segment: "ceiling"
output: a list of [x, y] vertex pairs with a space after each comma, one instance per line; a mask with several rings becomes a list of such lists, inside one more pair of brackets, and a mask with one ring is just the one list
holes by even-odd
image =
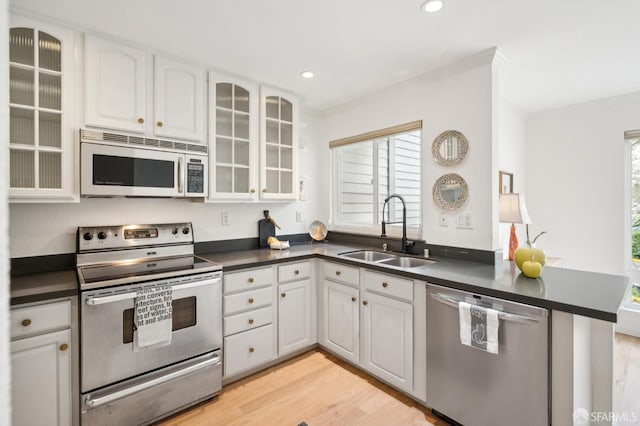
[[[506, 98], [526, 113], [606, 97], [640, 91], [640, 0], [447, 0], [443, 10], [435, 14], [420, 12], [421, 0], [221, 0], [12, 0], [12, 6], [69, 23], [79, 29], [91, 29], [187, 58], [298, 94], [309, 108], [324, 110], [498, 45], [507, 61], [501, 68], [500, 88]], [[304, 70], [313, 70], [316, 77], [308, 81], [299, 75]]]

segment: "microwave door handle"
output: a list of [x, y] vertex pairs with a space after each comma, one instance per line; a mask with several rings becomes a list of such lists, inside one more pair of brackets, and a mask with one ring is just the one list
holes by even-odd
[[178, 160], [178, 192], [183, 195], [183, 185], [184, 187], [183, 178], [184, 178], [182, 169], [183, 157], [179, 157]]

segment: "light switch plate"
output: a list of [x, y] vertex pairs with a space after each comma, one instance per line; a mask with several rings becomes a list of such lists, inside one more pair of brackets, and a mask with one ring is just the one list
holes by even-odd
[[302, 222], [303, 220], [303, 216], [301, 211], [296, 211], [296, 222]]
[[439, 226], [443, 227], [447, 227], [449, 226], [448, 222], [448, 218], [446, 214], [442, 213], [441, 213], [439, 217]]
[[221, 215], [221, 222], [223, 226], [229, 226], [230, 224], [230, 217], [228, 212], [223, 212]]
[[457, 220], [457, 228], [462, 229], [473, 229], [473, 218], [471, 213], [470, 214], [469, 212], [458, 215]]

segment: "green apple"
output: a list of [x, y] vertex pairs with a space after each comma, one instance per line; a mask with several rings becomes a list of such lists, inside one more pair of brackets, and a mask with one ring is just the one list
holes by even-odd
[[519, 247], [514, 254], [514, 260], [518, 268], [522, 271], [522, 266], [524, 262], [528, 260], [530, 261], [532, 260], [540, 263], [544, 267], [546, 260], [546, 253], [542, 250], [538, 248]]
[[543, 269], [543, 265], [540, 262], [529, 260], [523, 262], [521, 270], [524, 275], [530, 278], [537, 278], [540, 276]]

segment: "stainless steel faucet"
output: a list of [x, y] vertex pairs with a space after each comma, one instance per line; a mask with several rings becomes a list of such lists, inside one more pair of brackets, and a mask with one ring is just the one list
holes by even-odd
[[[404, 199], [401, 195], [393, 194], [385, 199], [382, 211], [382, 220], [381, 224], [382, 226], [382, 230], [381, 237], [387, 237], [386, 232], [386, 224], [402, 223], [402, 238], [401, 242], [402, 246], [402, 253], [406, 253], [407, 248], [408, 244], [407, 236], [406, 215], [406, 204]], [[389, 200], [393, 198], [398, 198], [402, 202], [403, 208], [403, 213], [402, 222], [397, 221], [393, 222], [385, 222], [384, 217], [385, 207], [386, 209]]]

